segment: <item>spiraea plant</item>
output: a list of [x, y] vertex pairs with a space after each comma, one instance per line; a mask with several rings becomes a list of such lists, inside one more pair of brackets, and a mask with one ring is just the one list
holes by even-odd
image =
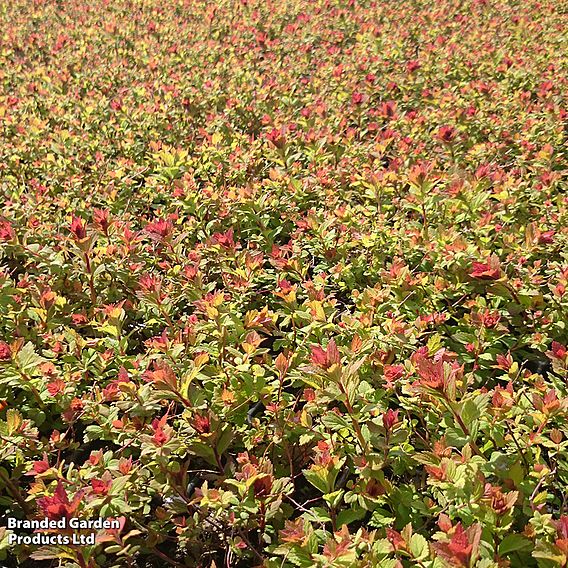
[[[11, 0], [0, 7], [0, 565], [78, 568], [160, 567], [371, 568], [559, 568], [568, 566], [568, 261], [566, 8], [554, 0], [397, 0], [169, 0]], [[96, 529], [95, 544], [32, 544], [15, 541], [7, 519], [118, 519], [118, 527]]]

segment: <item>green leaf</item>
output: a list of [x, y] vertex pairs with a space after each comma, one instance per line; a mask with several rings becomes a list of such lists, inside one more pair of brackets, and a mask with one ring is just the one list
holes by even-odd
[[411, 538], [410, 543], [410, 551], [412, 555], [415, 560], [423, 560], [427, 558], [429, 554], [429, 548], [428, 543], [422, 535], [418, 534], [414, 534]]
[[462, 403], [461, 412], [461, 416], [465, 424], [469, 426], [475, 421], [479, 419], [481, 415], [485, 412], [489, 402], [489, 394], [485, 393], [466, 400]]
[[378, 563], [377, 568], [396, 568], [397, 565], [399, 565], [397, 559], [383, 559]]
[[431, 356], [435, 354], [442, 346], [442, 339], [440, 335], [438, 334], [433, 334], [429, 339], [427, 343], [428, 352]]
[[6, 416], [7, 424], [7, 431], [8, 437], [17, 432], [21, 425], [23, 420], [21, 414], [15, 409], [9, 409]]
[[511, 534], [504, 537], [498, 548], [499, 555], [504, 556], [512, 552], [529, 548], [532, 546], [532, 542], [526, 538], [520, 535], [516, 534]]
[[193, 441], [189, 446], [190, 451], [196, 455], [201, 457], [208, 461], [211, 465], [217, 465], [217, 462], [214, 450], [209, 446], [203, 443], [198, 441]]
[[34, 346], [32, 342], [27, 342], [24, 346], [18, 353], [16, 356], [17, 363], [20, 370], [27, 373], [33, 371], [37, 366], [44, 361], [43, 357], [42, 357], [35, 353]]
[[369, 524], [373, 527], [380, 528], [388, 526], [392, 524], [396, 520], [389, 511], [379, 508], [374, 511]]
[[84, 441], [89, 442], [95, 440], [104, 438], [104, 432], [103, 428], [97, 425], [90, 425], [85, 428]]
[[336, 431], [343, 429], [350, 429], [350, 425], [348, 421], [344, 417], [340, 416], [334, 412], [330, 412], [322, 417], [322, 422], [326, 427]]
[[338, 528], [364, 518], [366, 514], [365, 510], [361, 508], [354, 509], [348, 509], [343, 511], [337, 516], [336, 523]]
[[321, 507], [314, 507], [309, 511], [309, 516], [305, 517], [314, 522], [319, 523], [326, 523], [331, 522], [331, 518], [329, 512], [325, 508]]
[[45, 546], [38, 549], [31, 554], [30, 558], [40, 561], [43, 560], [62, 559], [66, 559], [75, 560], [75, 556], [70, 552], [68, 552], [60, 547], [49, 546]]
[[327, 493], [323, 495], [324, 500], [332, 507], [337, 508], [341, 503], [343, 498], [344, 492], [343, 490], [339, 490], [331, 493]]
[[[294, 564], [295, 566], [299, 566], [301, 568], [309, 568], [313, 566], [313, 562], [310, 555], [298, 546], [294, 546], [291, 550], [286, 550], [283, 546], [282, 548], [283, 552], [281, 554], [285, 555], [287, 560]], [[281, 549], [277, 549], [278, 551]]]
[[217, 451], [218, 455], [222, 455], [226, 450], [229, 446], [233, 438], [233, 434], [232, 430], [230, 426], [226, 426], [222, 431], [218, 439], [217, 444]]
[[327, 481], [328, 477], [328, 471], [326, 467], [322, 466], [312, 466], [312, 468], [303, 471], [304, 476], [308, 482], [312, 484], [316, 488], [324, 494], [328, 492], [328, 485]]
[[562, 566], [565, 560], [564, 556], [558, 548], [554, 544], [545, 542], [539, 542], [532, 554], [533, 557], [539, 559], [539, 566]]

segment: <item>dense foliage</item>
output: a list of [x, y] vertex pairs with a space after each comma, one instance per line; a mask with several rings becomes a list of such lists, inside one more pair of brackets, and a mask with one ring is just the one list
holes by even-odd
[[117, 567], [152, 566], [222, 567], [559, 567], [568, 565], [568, 328], [568, 244], [566, 6], [554, 0], [399, 0], [395, 2], [358, 0], [14, 0], [0, 3], [0, 339], [0, 506], [3, 518], [117, 518], [121, 529], [100, 529], [95, 546], [9, 544], [10, 530], [0, 527], [0, 562], [9, 566]]

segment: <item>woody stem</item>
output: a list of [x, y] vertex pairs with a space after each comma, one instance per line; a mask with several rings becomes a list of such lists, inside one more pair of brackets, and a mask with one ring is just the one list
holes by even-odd
[[94, 275], [91, 264], [88, 252], [84, 252], [84, 258], [88, 274], [89, 274], [89, 282], [90, 298], [93, 309], [96, 305], [96, 293], [94, 283]]
[[355, 417], [355, 412], [349, 400], [349, 397], [345, 388], [341, 380], [338, 385], [342, 393], [345, 397], [345, 404], [358, 440], [360, 446], [364, 453], [368, 452], [367, 451], [367, 442], [366, 442], [359, 424]]
[[30, 508], [21, 494], [17, 486], [13, 483], [11, 479], [5, 475], [2, 469], [0, 469], [0, 479], [20, 506], [27, 517], [31, 514]]
[[483, 456], [477, 445], [473, 439], [471, 438], [471, 434], [468, 427], [467, 427], [459, 413], [454, 406], [450, 401], [446, 399], [449, 407], [460, 427], [466, 436], [470, 439], [469, 442], [471, 447], [475, 454], [479, 456]]

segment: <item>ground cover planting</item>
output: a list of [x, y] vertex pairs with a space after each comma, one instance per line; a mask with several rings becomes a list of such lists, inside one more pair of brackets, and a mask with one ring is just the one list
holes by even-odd
[[0, 7], [0, 566], [96, 567], [437, 568], [563, 567], [568, 565], [568, 360], [567, 35], [567, 6], [552, 0], [396, 0], [218, 0], [13, 0]]

